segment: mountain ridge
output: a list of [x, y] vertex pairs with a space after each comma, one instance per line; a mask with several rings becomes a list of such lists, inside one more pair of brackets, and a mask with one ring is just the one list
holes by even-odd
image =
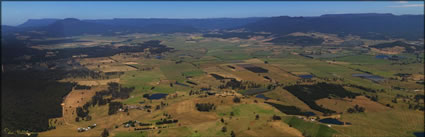
[[[403, 38], [406, 39], [419, 39], [424, 37], [423, 30], [424, 15], [396, 15], [389, 13], [349, 13], [345, 14], [326, 14], [319, 16], [286, 16], [264, 17], [238, 18], [215, 18], [193, 19], [150, 18], [124, 18], [102, 19], [78, 19], [74, 18], [56, 19], [31, 19], [15, 28], [3, 26], [5, 34], [10, 34], [9, 32], [36, 30], [45, 31], [51, 36], [69, 36], [87, 34], [103, 34], [112, 35], [116, 32], [124, 32], [131, 33], [135, 32], [146, 33], [164, 33], [187, 32], [195, 32], [213, 30], [228, 30], [241, 29], [254, 32], [269, 32], [274, 34], [283, 35], [295, 32], [318, 32], [336, 34], [343, 36], [352, 34], [360, 36], [364, 38], [373, 39]], [[62, 23], [64, 25], [57, 25]]]

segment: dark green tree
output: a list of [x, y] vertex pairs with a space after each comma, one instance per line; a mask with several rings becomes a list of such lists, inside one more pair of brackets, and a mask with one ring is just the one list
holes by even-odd
[[108, 137], [109, 135], [109, 131], [105, 128], [102, 133], [101, 136], [102, 137]]
[[223, 126], [221, 130], [223, 132], [227, 132], [227, 130], [226, 126]]

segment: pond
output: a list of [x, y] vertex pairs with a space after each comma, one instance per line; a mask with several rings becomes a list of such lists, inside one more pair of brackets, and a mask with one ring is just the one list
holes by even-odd
[[313, 78], [313, 75], [299, 75], [299, 77], [305, 79], [309, 79]]
[[417, 137], [425, 137], [425, 132], [414, 132], [413, 134]]
[[358, 73], [356, 74], [352, 74], [352, 76], [357, 77], [363, 78], [371, 80], [375, 82], [379, 82], [385, 80], [383, 77], [378, 76], [369, 74], [362, 73]]
[[153, 100], [157, 100], [163, 98], [164, 98], [169, 94], [161, 93], [155, 93], [151, 95], [148, 97], [148, 99]]
[[262, 98], [266, 100], [270, 99], [271, 98], [267, 97], [263, 94], [259, 94], [254, 97], [258, 98]]
[[332, 118], [326, 118], [324, 119], [319, 120], [319, 122], [327, 124], [344, 125], [343, 124], [345, 123], [343, 122], [342, 122], [336, 119]]

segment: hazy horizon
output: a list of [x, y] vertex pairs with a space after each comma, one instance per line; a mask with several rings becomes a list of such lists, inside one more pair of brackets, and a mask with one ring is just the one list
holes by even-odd
[[23, 23], [29, 19], [44, 19], [48, 18], [53, 19], [76, 18], [82, 20], [93, 19], [152, 18], [185, 19], [225, 18], [269, 17], [280, 16], [318, 16], [326, 14], [341, 14], [382, 13], [390, 13], [396, 15], [423, 15], [423, 8], [424, 2], [399, 1], [383, 2], [291, 2], [213, 2], [123, 2], [79, 2], [2, 2], [2, 25], [6, 25], [15, 26]]

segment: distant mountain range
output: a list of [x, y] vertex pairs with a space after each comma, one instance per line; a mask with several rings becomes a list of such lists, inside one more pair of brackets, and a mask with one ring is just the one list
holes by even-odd
[[424, 38], [424, 15], [402, 15], [398, 16], [390, 14], [377, 14], [373, 13], [371, 14], [336, 14], [324, 15], [317, 17], [292, 17], [284, 16], [268, 18], [240, 27], [250, 31], [258, 31], [271, 32], [275, 34], [283, 34], [283, 35], [295, 32], [317, 32], [337, 34], [342, 35], [346, 35], [350, 34], [362, 36], [362, 37], [372, 39], [398, 38], [415, 39]]
[[30, 19], [28, 20], [22, 24], [21, 24], [17, 26], [23, 28], [28, 27], [40, 27], [49, 25], [55, 23], [57, 21], [62, 20], [60, 19]]
[[30, 31], [46, 32], [41, 35], [58, 37], [79, 35], [86, 34], [94, 34], [113, 35], [118, 34], [139, 32], [142, 33], [169, 33], [184, 32], [188, 33], [195, 32], [202, 32], [210, 30], [224, 30], [241, 29], [253, 32], [270, 32], [277, 35], [285, 35], [294, 32], [317, 32], [337, 34], [342, 36], [352, 34], [371, 39], [403, 38], [408, 39], [419, 39], [424, 37], [424, 15], [407, 15], [379, 14], [372, 13], [368, 14], [332, 14], [315, 17], [291, 17], [287, 16], [271, 17], [241, 18], [222, 18], [200, 19], [160, 19], [156, 18], [146, 19], [111, 19], [89, 20], [80, 20], [71, 18], [63, 19], [31, 19], [24, 23], [15, 27], [11, 26], [2, 26], [2, 34], [6, 35], [14, 32], [27, 33]]

